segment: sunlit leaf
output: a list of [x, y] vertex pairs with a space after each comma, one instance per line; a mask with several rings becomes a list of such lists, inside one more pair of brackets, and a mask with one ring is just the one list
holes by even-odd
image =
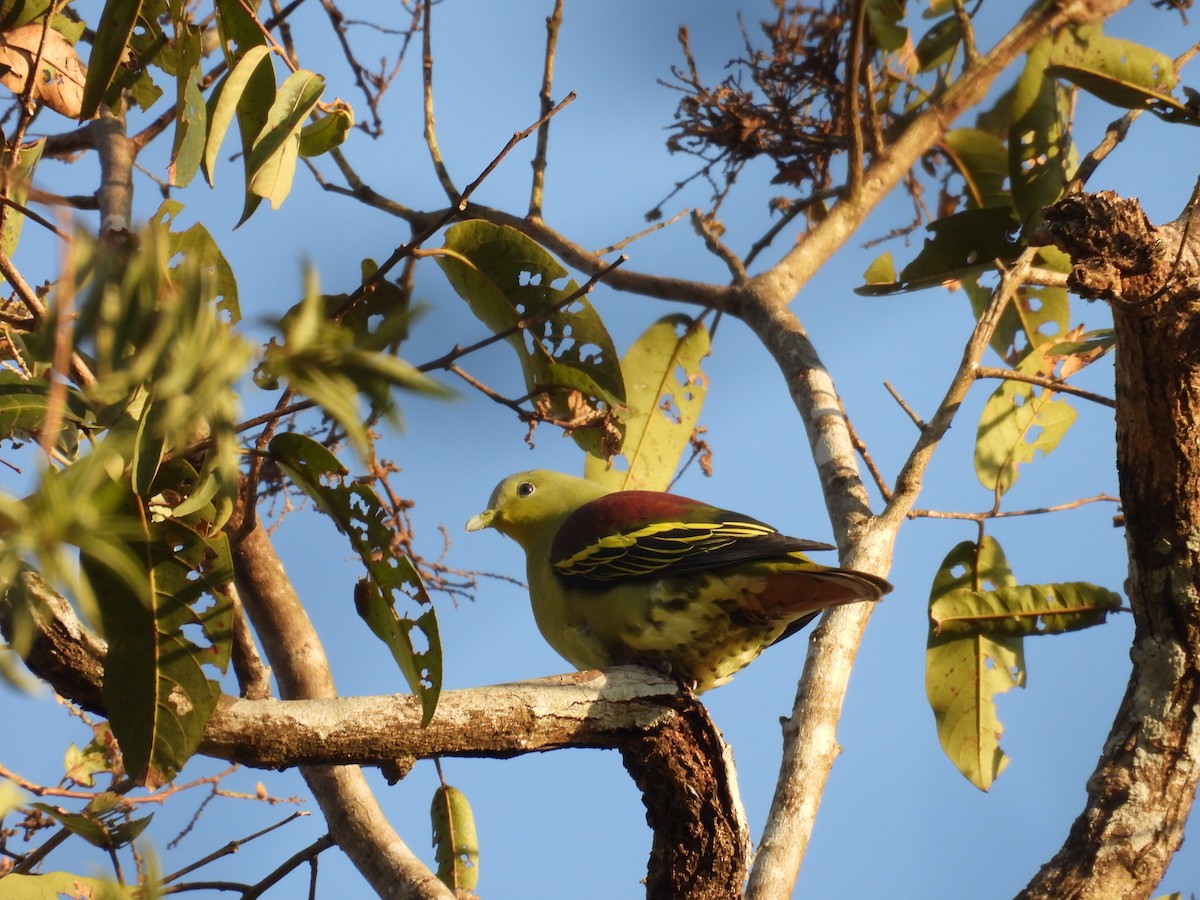
[[1018, 466], [1032, 461], [1037, 453], [1048, 454], [1056, 448], [1077, 417], [1076, 411], [1070, 403], [1047, 388], [1014, 380], [1006, 380], [991, 396], [985, 405], [978, 428], [975, 452], [975, 468], [978, 479], [984, 487], [1000, 495], [1008, 491], [1019, 476]]
[[247, 161], [248, 191], [268, 200], [276, 210], [290, 192], [300, 146], [300, 132], [308, 116], [316, 106], [324, 89], [324, 78], [312, 72], [301, 70], [292, 73], [278, 88], [261, 133], [251, 148]]
[[457, 224], [446, 232], [445, 253], [436, 259], [457, 293], [465, 299], [477, 317], [496, 333], [504, 333], [519, 356], [529, 394], [547, 399], [551, 412], [578, 423], [570, 432], [577, 443], [592, 454], [607, 457], [619, 449], [620, 427], [613, 413], [624, 401], [624, 385], [614, 345], [598, 314], [584, 297], [566, 301], [578, 288], [573, 280], [560, 287], [554, 286], [569, 274], [548, 252], [515, 229], [476, 220]]
[[908, 40], [908, 31], [900, 24], [904, 17], [904, 10], [899, 0], [868, 0], [866, 7], [867, 22], [871, 39], [879, 49], [892, 52], [897, 51], [904, 47]]
[[327, 152], [343, 143], [354, 124], [354, 116], [352, 108], [341, 100], [337, 101], [315, 121], [307, 124], [301, 129], [299, 152], [302, 157], [314, 157]]
[[[15, 166], [10, 170], [9, 179], [8, 196], [17, 206], [13, 206], [8, 209], [5, 217], [2, 236], [0, 236], [0, 249], [10, 257], [15, 253], [25, 220], [25, 216], [21, 209], [27, 199], [29, 184], [44, 148], [45, 139], [41, 138], [20, 148]], [[0, 165], [7, 169], [12, 159], [10, 148], [6, 145], [0, 153]]]
[[[995, 706], [996, 695], [1024, 685], [1025, 675], [1021, 638], [978, 635], [960, 636], [938, 634], [931, 618], [927, 645], [926, 689], [943, 751], [960, 772], [975, 786], [986, 791], [1009, 762], [999, 745], [1002, 729]], [[945, 596], [965, 590], [998, 589], [1015, 583], [998, 542], [987, 536], [979, 547], [973, 542], [961, 542], [946, 556], [934, 579], [930, 595], [930, 610]]]
[[5, 890], [11, 892], [11, 900], [58, 900], [63, 897], [78, 897], [81, 891], [86, 891], [87, 900], [134, 900], [141, 895], [143, 888], [136, 886], [123, 886], [114, 881], [78, 875], [73, 873], [60, 871], [33, 875], [10, 873], [5, 876]]
[[943, 140], [943, 146], [956, 169], [965, 181], [967, 195], [973, 208], [1006, 208], [1012, 205], [1011, 195], [1004, 187], [1008, 174], [1008, 152], [1004, 142], [995, 136], [977, 128], [959, 128], [947, 132]]
[[[933, 234], [925, 243], [915, 259], [903, 268], [893, 283], [869, 283], [855, 289], [858, 294], [874, 295], [916, 290], [938, 285], [995, 267], [996, 260], [1007, 261], [1015, 258], [1022, 251], [1022, 243], [1016, 236], [1016, 225], [1010, 208], [985, 208], [964, 210], [931, 223], [928, 228]], [[883, 271], [871, 269], [876, 277]]]
[[[393, 532], [386, 519], [386, 510], [373, 489], [367, 484], [347, 479], [348, 472], [331, 452], [311, 439], [297, 433], [284, 433], [273, 438], [268, 451], [297, 487], [315, 501], [347, 537], [369, 575], [360, 583], [359, 611], [375, 633], [385, 640], [414, 694], [421, 700], [426, 725], [433, 716], [442, 683], [442, 654], [435, 610], [418, 572], [408, 557], [393, 550]], [[425, 609], [415, 620], [396, 610], [398, 602]], [[426, 649], [418, 649], [412, 632], [419, 632], [426, 642]]]
[[436, 789], [431, 806], [431, 816], [436, 860], [438, 864], [437, 877], [459, 895], [476, 889], [479, 875], [479, 843], [472, 810], [464, 794], [456, 788], [442, 784]]
[[173, 185], [182, 187], [187, 185], [194, 176], [203, 157], [207, 135], [207, 110], [200, 86], [203, 76], [202, 64], [203, 42], [203, 29], [179, 25], [171, 49], [176, 56], [178, 101], [176, 111], [175, 132], [168, 172], [169, 181]]
[[677, 314], [660, 319], [639, 338], [622, 359], [621, 366], [625, 381], [626, 411], [624, 415], [625, 436], [620, 455], [607, 462], [591, 455], [586, 456], [584, 472], [587, 478], [616, 489], [667, 490], [698, 423], [707, 388], [707, 379], [699, 366], [709, 351], [709, 335], [706, 326], [685, 315]]
[[947, 637], [977, 635], [1020, 637], [1075, 631], [1103, 623], [1108, 613], [1122, 607], [1121, 595], [1087, 582], [1067, 582], [1058, 584], [1005, 586], [989, 591], [962, 589], [948, 591], [930, 604], [930, 615], [936, 634]]
[[1040, 214], [1041, 209], [1057, 200], [1075, 167], [1075, 153], [1068, 126], [1071, 104], [1070, 94], [1046, 73], [1055, 46], [1048, 36], [1032, 48], [1010, 99], [1009, 164], [1011, 190], [1019, 218], [1025, 224]]
[[95, 37], [78, 115], [80, 119], [88, 119], [94, 116], [107, 94], [117, 72], [142, 6], [142, 0], [106, 0], [103, 11], [93, 24]]
[[207, 116], [208, 134], [202, 161], [204, 173], [209, 184], [213, 186], [216, 163], [227, 131], [242, 104], [243, 96], [247, 97], [247, 108], [262, 107], [262, 118], [265, 122], [265, 111], [274, 94], [274, 72], [269, 59], [269, 48], [263, 45], [252, 48], [235, 63], [227, 75], [218, 83], [211, 94]]
[[925, 33], [917, 43], [916, 52], [920, 72], [929, 71], [952, 61], [962, 39], [961, 27], [956, 16], [950, 16], [939, 21]]

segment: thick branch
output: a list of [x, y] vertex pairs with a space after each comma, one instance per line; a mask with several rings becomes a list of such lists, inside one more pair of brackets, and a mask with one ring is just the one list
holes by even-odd
[[1185, 824], [1200, 781], [1200, 545], [1200, 443], [1197, 439], [1200, 401], [1200, 229], [1189, 228], [1195, 197], [1181, 220], [1157, 228], [1149, 224], [1136, 201], [1126, 201], [1107, 193], [1069, 197], [1047, 209], [1040, 239], [1053, 242], [1072, 256], [1071, 288], [1082, 294], [1111, 301], [1116, 339], [1117, 460], [1129, 555], [1128, 593], [1135, 620], [1131, 678], [1094, 773], [1087, 783], [1089, 799], [1060, 850], [1035, 876], [1021, 896], [1027, 898], [1150, 897], [1183, 838]]
[[[320, 640], [288, 579], [265, 531], [259, 524], [240, 537], [233, 547], [239, 595], [261, 641], [285, 699], [330, 698], [337, 695]], [[306, 766], [301, 771], [321, 808], [332, 836], [373, 888], [382, 897], [442, 900], [453, 895], [403, 842], [388, 823], [360, 769], [355, 766]], [[241, 522], [231, 522], [229, 532], [237, 535]]]
[[[386, 876], [401, 849], [365, 787], [358, 765], [394, 766], [396, 761], [445, 756], [501, 758], [568, 747], [618, 749], [643, 796], [654, 837], [647, 879], [650, 895], [698, 899], [739, 895], [749, 856], [748, 834], [729, 751], [703, 706], [673, 681], [644, 668], [618, 668], [602, 672], [576, 673], [535, 681], [443, 693], [433, 722], [423, 727], [420, 702], [408, 695], [282, 700], [222, 699], [206, 727], [201, 753], [257, 767], [280, 768], [301, 765], [338, 841], [361, 840], [361, 849], [386, 855], [363, 871], [383, 896], [414, 896], [413, 888]], [[38, 601], [27, 664], [60, 693], [103, 714], [99, 691], [106, 648], [77, 621], [69, 605], [30, 572], [20, 585]], [[290, 605], [287, 581], [271, 575], [279, 561], [257, 544], [257, 529], [247, 536], [255, 560], [239, 559], [244, 591], [258, 592], [257, 626], [275, 634], [264, 638], [285, 694], [327, 693], [321, 650], [304, 637], [309, 628], [303, 611]], [[0, 597], [0, 628], [12, 635], [16, 611], [30, 606]], [[430, 883], [428, 893], [445, 893], [439, 883]]]

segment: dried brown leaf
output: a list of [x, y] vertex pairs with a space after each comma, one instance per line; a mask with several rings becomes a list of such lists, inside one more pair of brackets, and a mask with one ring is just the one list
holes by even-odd
[[86, 69], [71, 43], [61, 34], [40, 24], [28, 24], [0, 34], [0, 83], [19, 96], [24, 92], [40, 45], [41, 49], [40, 73], [33, 83], [31, 93], [33, 100], [69, 118], [76, 119], [80, 113]]

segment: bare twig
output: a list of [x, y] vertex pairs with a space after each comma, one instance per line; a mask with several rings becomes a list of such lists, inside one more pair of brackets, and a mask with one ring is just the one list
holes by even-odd
[[424, 0], [423, 47], [422, 65], [423, 70], [424, 124], [424, 137], [436, 175], [448, 200], [453, 204], [461, 199], [445, 164], [437, 141], [435, 125], [433, 91], [433, 58], [431, 48], [431, 12], [432, 0]]
[[550, 123], [547, 115], [553, 107], [552, 87], [558, 35], [563, 19], [563, 0], [555, 0], [554, 10], [546, 20], [547, 37], [542, 84], [539, 96], [540, 100], [540, 111], [544, 121], [539, 128], [534, 158], [532, 162], [533, 174], [529, 210], [528, 214], [530, 218], [541, 218], [543, 206], [544, 188]]
[[966, 520], [980, 522], [985, 520], [1045, 514], [1076, 509], [1089, 504], [1100, 502], [1120, 503], [1121, 498], [1103, 493], [1089, 497], [1051, 506], [1008, 511], [999, 511], [994, 509], [978, 512], [952, 511], [943, 511], [924, 509], [911, 509], [907, 516], [912, 519], [925, 518]]
[[980, 366], [975, 369], [976, 378], [988, 378], [1022, 382], [1043, 387], [1053, 391], [1070, 394], [1114, 409], [1116, 404], [1113, 399], [1072, 385], [1057, 378], [1043, 375], [1022, 373], [1014, 370], [994, 367]]
[[918, 429], [922, 431], [927, 427], [927, 423], [911, 408], [898, 392], [896, 388], [889, 382], [885, 380], [883, 384], [885, 388]]

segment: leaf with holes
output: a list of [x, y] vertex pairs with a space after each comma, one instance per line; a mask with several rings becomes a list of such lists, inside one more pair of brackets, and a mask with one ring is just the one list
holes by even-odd
[[[855, 289], [857, 294], [876, 295], [912, 291], [935, 286], [995, 267], [996, 260], [1006, 261], [1016, 258], [1022, 250], [1022, 244], [1015, 236], [1016, 224], [1010, 207], [964, 210], [930, 223], [928, 230], [934, 235], [926, 239], [921, 251], [899, 274], [893, 283], [880, 282], [870, 283]], [[885, 269], [878, 259], [868, 271], [870, 278], [880, 278]]]
[[710, 342], [707, 328], [687, 315], [677, 314], [662, 318], [648, 329], [633, 345], [622, 360], [627, 411], [624, 415], [625, 436], [620, 455], [606, 462], [592, 455], [586, 456], [584, 473], [587, 478], [617, 490], [632, 489], [665, 491], [670, 484], [697, 425], [706, 394], [707, 378], [701, 370], [701, 362], [709, 353]]
[[472, 810], [464, 793], [456, 788], [442, 784], [436, 791], [430, 807], [438, 878], [460, 897], [477, 887], [479, 871], [479, 850], [478, 837]]
[[[85, 83], [88, 73], [69, 40], [61, 33], [40, 23], [21, 26], [0, 34], [0, 82], [15, 94], [20, 95], [28, 88], [33, 100], [69, 118], [81, 118], [81, 105], [84, 99]], [[31, 70], [36, 59], [39, 63], [38, 72], [31, 79]], [[97, 53], [100, 43], [99, 36], [97, 42]]]
[[[1009, 379], [996, 389], [986, 403], [978, 427], [975, 452], [975, 470], [980, 483], [998, 496], [1008, 491], [1019, 477], [1018, 466], [1032, 461], [1037, 453], [1049, 454], [1056, 448], [1077, 417], [1075, 408], [1048, 388]], [[1035, 368], [1025, 361], [1017, 371]], [[1036, 352], [1030, 356], [1040, 362], [1042, 355]]]
[[965, 181], [965, 192], [972, 208], [1006, 208], [1012, 205], [1011, 194], [1004, 188], [1008, 175], [1008, 161], [1007, 148], [998, 137], [976, 128], [959, 128], [947, 132], [941, 144], [954, 167]]
[[607, 458], [619, 449], [621, 426], [616, 414], [625, 401], [625, 388], [613, 342], [595, 310], [583, 296], [567, 301], [579, 289], [573, 280], [557, 288], [555, 284], [568, 276], [567, 270], [540, 245], [513, 228], [472, 219], [448, 229], [444, 249], [436, 259], [456, 292], [466, 301], [476, 316], [495, 333], [504, 333], [519, 357], [529, 394], [550, 413], [568, 421], [573, 439], [588, 452]]
[[1071, 140], [1068, 120], [1072, 110], [1071, 94], [1046, 73], [1055, 49], [1053, 40], [1047, 36], [1030, 50], [1023, 71], [1009, 98], [1009, 169], [1011, 189], [1019, 220], [1026, 224], [1040, 215], [1040, 210], [1058, 199], [1076, 165], [1076, 151]]
[[978, 635], [1020, 637], [1075, 631], [1103, 623], [1108, 613], [1121, 608], [1121, 596], [1100, 586], [1084, 582], [1066, 582], [1046, 585], [1008, 585], [988, 592], [966, 588], [947, 591], [930, 604], [930, 615], [935, 633], [942, 637]]
[[[348, 472], [331, 452], [310, 438], [291, 432], [274, 437], [268, 451], [292, 481], [331, 518], [363, 562], [367, 572], [356, 594], [356, 605], [369, 626], [387, 644], [413, 692], [421, 700], [424, 724], [432, 720], [442, 683], [442, 653], [436, 615], [428, 593], [411, 559], [393, 548], [393, 532], [386, 520], [386, 511], [373, 489], [367, 484], [346, 479]], [[402, 600], [425, 610], [414, 619], [396, 612], [396, 604]], [[419, 651], [413, 638], [414, 630], [424, 637], [427, 647]]]
[[[1009, 761], [998, 743], [1003, 730], [997, 715], [994, 697], [1015, 687], [1023, 687], [1026, 679], [1021, 638], [974, 634], [966, 636], [939, 634], [931, 617], [927, 644], [926, 665], [926, 689], [943, 751], [960, 772], [979, 789], [987, 791]], [[946, 556], [934, 579], [930, 595], [930, 612], [944, 597], [966, 590], [1002, 589], [1015, 583], [1001, 547], [994, 539], [986, 536], [978, 547], [974, 542], [961, 542]]]

